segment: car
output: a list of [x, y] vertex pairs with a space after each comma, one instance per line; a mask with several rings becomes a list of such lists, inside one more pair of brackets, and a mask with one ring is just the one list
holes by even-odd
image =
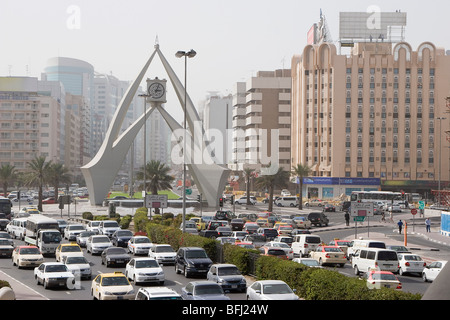
[[214, 230], [220, 227], [228, 226], [228, 222], [224, 220], [210, 220], [207, 225], [206, 228], [206, 230]]
[[212, 264], [207, 274], [207, 280], [217, 283], [221, 286], [223, 290], [235, 290], [241, 292], [246, 292], [246, 280], [244, 276], [240, 272], [236, 265], [232, 264]]
[[206, 252], [203, 248], [197, 247], [180, 247], [177, 252], [177, 255], [175, 261], [175, 272], [178, 274], [183, 272], [185, 277], [188, 277], [192, 275], [198, 275], [206, 277], [207, 272], [212, 264], [212, 260], [208, 256]]
[[247, 232], [243, 231], [233, 231], [231, 235], [231, 237], [235, 238], [237, 240], [243, 240], [248, 234]]
[[298, 198], [294, 196], [281, 196], [283, 197], [278, 197], [273, 203], [279, 207], [294, 207], [298, 206]]
[[323, 212], [336, 212], [336, 207], [334, 205], [330, 204], [325, 204], [323, 207]]
[[265, 236], [267, 240], [271, 241], [272, 240], [278, 236], [278, 233], [276, 229], [272, 228], [260, 228], [255, 232], [260, 235], [264, 235]]
[[284, 281], [278, 280], [260, 280], [255, 282], [247, 288], [246, 294], [247, 300], [299, 300], [299, 297], [295, 294], [296, 290], [292, 290]]
[[293, 229], [292, 234], [291, 232], [291, 237], [294, 237], [295, 235], [306, 234], [311, 234], [311, 232], [307, 229]]
[[[198, 229], [197, 225], [194, 221], [188, 220], [189, 221], [185, 221], [184, 230], [184, 232], [196, 235], [197, 233], [198, 235]], [[182, 232], [183, 230], [183, 224], [181, 224], [179, 228]]]
[[148, 256], [155, 259], [160, 265], [172, 264], [176, 263], [175, 262], [176, 253], [170, 244], [153, 244], [150, 248], [149, 253], [148, 251]]
[[[10, 222], [10, 220], [5, 217], [7, 216], [3, 213], [0, 213], [0, 227], [0, 231], [6, 230], [7, 226]], [[1, 217], [2, 215], [4, 218]]]
[[286, 243], [282, 242], [271, 241], [264, 244], [264, 247], [269, 247], [282, 249], [285, 253], [288, 258], [289, 259], [293, 259], [293, 251], [291, 247]]
[[6, 239], [0, 239], [0, 257], [12, 257], [12, 253], [14, 249], [14, 246]]
[[259, 227], [269, 227], [272, 225], [269, 222], [268, 218], [261, 218], [261, 217], [257, 219], [256, 222], [257, 223]]
[[321, 207], [325, 204], [322, 200], [318, 199], [311, 199], [307, 201], [303, 204], [306, 207], [318, 206]]
[[251, 234], [254, 233], [259, 229], [259, 225], [255, 222], [247, 222], [244, 224], [243, 231], [249, 232], [247, 233]]
[[185, 300], [230, 300], [229, 296], [226, 296], [224, 291], [220, 285], [216, 283], [209, 281], [191, 281], [186, 286], [181, 289], [181, 297]]
[[341, 206], [341, 210], [344, 212], [349, 212], [351, 207], [351, 201], [343, 201]]
[[392, 250], [396, 251], [398, 253], [411, 253], [405, 246], [397, 245], [387, 245], [386, 248]]
[[275, 242], [282, 242], [287, 244], [287, 245], [291, 246], [292, 242], [293, 242], [293, 238], [290, 236], [278, 235], [280, 236], [278, 236], [272, 240]]
[[284, 196], [291, 196], [291, 194], [289, 190], [285, 189], [284, 188], [281, 192], [281, 196], [283, 197]]
[[68, 225], [67, 221], [63, 219], [56, 219], [59, 226], [59, 232], [60, 230], [61, 234], [64, 234], [64, 231], [65, 229]]
[[41, 252], [38, 247], [34, 246], [28, 246], [18, 246], [14, 248], [12, 255], [12, 259], [13, 265], [18, 267], [19, 269], [22, 267], [35, 267], [39, 265], [44, 262], [44, 258]]
[[141, 283], [158, 283], [159, 285], [163, 285], [165, 281], [165, 275], [163, 270], [156, 259], [148, 257], [139, 257], [137, 258], [133, 258], [126, 264], [125, 269], [125, 274], [128, 279], [132, 281], [136, 284]]
[[[236, 200], [235, 199], [235, 204], [246, 205], [247, 203], [247, 197], [245, 196], [240, 198]], [[251, 205], [255, 205], [257, 201], [255, 196], [250, 196], [250, 203]]]
[[227, 237], [231, 236], [232, 232], [231, 228], [227, 226], [223, 226], [225, 227], [217, 227], [216, 230], [218, 234], [218, 237]]
[[76, 238], [76, 243], [81, 247], [86, 247], [86, 243], [88, 238], [93, 235], [96, 235], [97, 233], [93, 231], [84, 231], [80, 233], [79, 233]]
[[117, 247], [109, 247], [102, 251], [101, 256], [101, 263], [107, 267], [108, 267], [112, 265], [125, 265], [131, 260], [131, 256], [130, 256], [125, 248]]
[[208, 238], [215, 239], [219, 237], [217, 230], [209, 230], [205, 229], [207, 230], [201, 230], [198, 235], [203, 237]]
[[420, 275], [421, 276], [425, 267], [426, 267], [426, 262], [418, 255], [410, 253], [398, 253], [399, 267], [399, 275], [403, 275], [412, 273], [416, 273]]
[[433, 282], [447, 263], [447, 261], [435, 261], [425, 267], [422, 273], [422, 278], [424, 282]]
[[128, 242], [133, 236], [133, 232], [129, 230], [122, 230], [122, 229], [114, 232], [114, 233], [111, 237], [111, 241], [113, 244], [114, 245], [118, 247], [122, 247], [127, 248]]
[[135, 300], [182, 300], [182, 299], [181, 295], [177, 293], [174, 289], [166, 287], [140, 287], [136, 295]]
[[243, 241], [241, 242], [235, 242], [234, 245], [247, 249], [251, 249], [254, 250], [256, 249], [256, 247], [253, 243], [249, 242], [245, 242]]
[[24, 239], [26, 232], [26, 226], [27, 218], [15, 218], [11, 220], [11, 222], [6, 226], [6, 230], [12, 237], [12, 238], [16, 239], [25, 240]]
[[204, 220], [200, 217], [191, 217], [190, 220], [191, 221], [195, 222], [197, 226], [197, 230], [199, 231], [202, 230], [206, 228], [206, 224]]
[[308, 220], [307, 217], [301, 216], [295, 216], [294, 218], [293, 216], [294, 223], [295, 223], [297, 228], [307, 229], [311, 228], [311, 221]]
[[280, 248], [272, 247], [260, 246], [262, 247], [258, 248], [259, 251], [261, 255], [268, 256], [272, 256], [286, 260], [288, 260], [288, 256], [284, 250]]
[[329, 222], [329, 220], [327, 216], [322, 212], [310, 212], [308, 215], [307, 219], [312, 223], [310, 224], [317, 226], [322, 227], [323, 225], [328, 226]]
[[53, 197], [50, 197], [46, 198], [42, 200], [42, 204], [55, 204], [56, 202], [55, 198]]
[[13, 246], [15, 246], [14, 241], [11, 236], [11, 235], [4, 231], [0, 231], [0, 239], [5, 239]]
[[246, 221], [240, 218], [235, 218], [230, 221], [230, 225], [233, 231], [241, 231], [243, 229], [245, 222]]
[[102, 220], [99, 225], [99, 234], [104, 235], [105, 235], [111, 238], [114, 232], [121, 229], [117, 221], [113, 220]]
[[44, 262], [34, 269], [34, 277], [38, 285], [42, 283], [45, 289], [52, 287], [65, 287], [68, 289], [74, 289], [76, 281], [75, 282], [75, 277], [72, 272], [68, 269], [66, 265], [61, 262]]
[[222, 220], [231, 221], [235, 216], [233, 212], [232, 211], [228, 211], [218, 210], [215, 215], [214, 218], [214, 220]]
[[245, 238], [241, 241], [244, 242], [251, 243], [257, 248], [262, 246], [266, 243], [268, 239], [263, 235], [261, 235], [254, 233], [255, 234], [250, 234], [244, 237]]
[[276, 230], [277, 230], [279, 236], [280, 235], [291, 235], [291, 234], [293, 230], [292, 226], [288, 225], [279, 225]]
[[230, 237], [223, 236], [221, 237], [217, 237], [216, 240], [217, 241], [221, 244], [223, 245], [227, 243], [232, 244], [234, 244], [236, 240], [236, 239], [230, 236]]
[[327, 244], [331, 246], [335, 246], [339, 247], [347, 256], [347, 252], [349, 247], [351, 243], [351, 241], [350, 240], [338, 239], [333, 239]]
[[339, 247], [335, 246], [331, 246], [321, 245], [316, 248], [315, 250], [310, 252], [310, 257], [318, 261], [320, 265], [332, 264], [334, 265], [336, 264], [343, 268], [347, 260], [347, 258], [345, 254]]
[[86, 227], [86, 231], [92, 231], [97, 233], [98, 235], [99, 233], [99, 228], [101, 221], [99, 220], [92, 220], [94, 221], [89, 221]]
[[86, 230], [85, 229], [84, 225], [80, 224], [69, 224], [64, 230], [64, 238], [70, 241], [76, 240], [76, 236], [82, 232]]
[[55, 253], [56, 261], [58, 262], [62, 262], [64, 258], [64, 257], [71, 256], [83, 256], [83, 252], [81, 248], [78, 244], [72, 243], [63, 243], [57, 246]]
[[291, 261], [296, 262], [305, 265], [309, 267], [319, 268], [323, 268], [319, 263], [318, 261], [312, 258], [295, 258]]
[[147, 236], [140, 235], [136, 235], [129, 239], [127, 246], [129, 252], [135, 255], [148, 255], [150, 249], [152, 245], [152, 244], [150, 240]]
[[113, 273], [101, 273], [96, 276], [92, 281], [91, 286], [91, 294], [93, 299], [102, 300], [135, 300], [135, 292], [133, 287], [130, 283], [126, 276], [121, 272], [115, 272]]
[[96, 254], [100, 254], [106, 249], [113, 246], [108, 236], [102, 235], [91, 235], [86, 242], [86, 252], [91, 253], [92, 255]]
[[388, 288], [392, 288], [398, 290], [402, 290], [402, 284], [398, 279], [393, 273], [388, 271], [371, 270], [366, 273], [364, 277], [367, 283], [367, 287], [370, 289], [379, 289], [383, 287]]
[[84, 256], [65, 256], [63, 259], [63, 263], [66, 265], [70, 272], [72, 272], [75, 276], [77, 278], [90, 280], [92, 276], [92, 272], [91, 265]]

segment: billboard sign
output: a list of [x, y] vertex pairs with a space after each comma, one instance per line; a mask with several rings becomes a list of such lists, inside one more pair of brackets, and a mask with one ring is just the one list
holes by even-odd
[[147, 194], [145, 197], [145, 207], [148, 208], [167, 208], [168, 206], [168, 196], [167, 194], [157, 195]]
[[373, 217], [373, 202], [352, 202], [351, 205], [351, 216], [354, 217]]

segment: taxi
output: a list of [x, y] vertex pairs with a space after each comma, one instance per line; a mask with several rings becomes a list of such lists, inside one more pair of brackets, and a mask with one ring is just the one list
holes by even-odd
[[269, 221], [268, 218], [258, 218], [256, 221], [257, 224], [261, 227], [270, 227]]
[[347, 255], [348, 247], [349, 247], [351, 242], [350, 240], [334, 239], [329, 242], [329, 245], [333, 246], [337, 246], [338, 247]]
[[335, 246], [331, 246], [321, 245], [316, 248], [316, 250], [310, 252], [310, 257], [318, 261], [320, 265], [331, 264], [337, 264], [341, 267], [343, 267], [347, 261], [347, 258], [345, 254], [339, 247]]
[[24, 245], [26, 246], [18, 246], [13, 250], [12, 257], [13, 265], [19, 268], [24, 267], [36, 267], [40, 265], [40, 264], [44, 262], [44, 258], [38, 247], [34, 246], [30, 246]]
[[191, 217], [190, 220], [191, 221], [195, 222], [197, 226], [198, 231], [204, 230], [206, 228], [206, 224], [202, 219], [201, 217]]
[[135, 292], [133, 287], [130, 283], [126, 276], [121, 272], [115, 272], [113, 273], [103, 273], [99, 274], [92, 280], [91, 289], [91, 294], [93, 299], [102, 300], [135, 300]]
[[398, 279], [392, 272], [386, 271], [381, 271], [372, 269], [364, 275], [367, 282], [367, 287], [370, 289], [379, 289], [383, 287], [387, 288], [391, 288], [397, 290], [402, 290], [402, 284]]
[[83, 256], [83, 253], [81, 248], [78, 244], [74, 243], [63, 243], [65, 244], [60, 244], [56, 249], [55, 253], [56, 261], [59, 262], [63, 262], [64, 258], [70, 256]]

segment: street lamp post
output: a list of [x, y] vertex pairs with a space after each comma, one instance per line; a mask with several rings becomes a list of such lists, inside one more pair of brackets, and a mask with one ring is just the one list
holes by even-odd
[[[146, 109], [147, 102], [147, 98], [151, 97], [150, 95], [146, 94], [140, 94], [139, 96], [144, 98], [144, 140], [143, 138], [144, 144], [144, 165], [143, 169], [144, 189], [144, 201], [143, 203], [145, 207], [146, 201], [146, 154], [146, 138], [147, 132], [146, 128], [147, 118], [146, 113], [147, 115], [147, 107]], [[150, 209], [150, 218], [151, 216], [151, 207]]]
[[186, 206], [186, 138], [187, 122], [186, 124], [187, 116], [187, 57], [191, 58], [195, 57], [196, 53], [192, 48], [190, 51], [177, 51], [175, 55], [178, 59], [179, 58], [185, 57], [185, 74], [184, 85], [185, 89], [184, 96], [184, 122], [183, 126], [184, 130], [183, 137], [183, 187], [182, 185], [183, 191], [182, 214], [182, 230], [184, 234], [185, 228]]
[[444, 117], [438, 117], [435, 119], [439, 120], [439, 158], [438, 177], [438, 205], [440, 208], [441, 204], [441, 157], [442, 153], [441, 148], [441, 140], [442, 136], [441, 132], [442, 124], [442, 120], [448, 119]]

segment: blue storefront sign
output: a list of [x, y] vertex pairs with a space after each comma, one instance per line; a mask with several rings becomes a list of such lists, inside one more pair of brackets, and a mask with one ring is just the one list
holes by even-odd
[[303, 184], [314, 185], [357, 185], [361, 186], [362, 185], [367, 186], [365, 185], [379, 186], [381, 182], [381, 178], [356, 178], [322, 177], [304, 177], [303, 180]]

